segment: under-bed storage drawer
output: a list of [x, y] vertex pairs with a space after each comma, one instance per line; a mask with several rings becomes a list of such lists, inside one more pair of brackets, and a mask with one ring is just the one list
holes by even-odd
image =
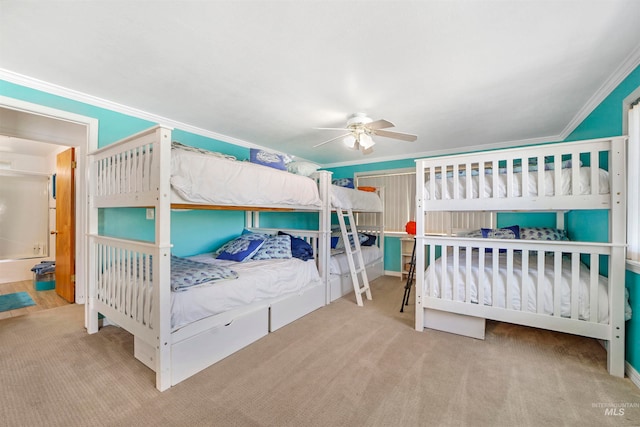
[[248, 312], [241, 313], [236, 317], [229, 321], [222, 323], [172, 345], [172, 353], [171, 357], [172, 367], [171, 383], [174, 385], [263, 337], [268, 334], [269, 314], [269, 307], [265, 305]]
[[305, 289], [299, 294], [292, 295], [274, 302], [271, 304], [270, 325], [270, 331], [274, 331], [319, 308], [325, 305], [326, 293], [325, 287], [321, 285]]

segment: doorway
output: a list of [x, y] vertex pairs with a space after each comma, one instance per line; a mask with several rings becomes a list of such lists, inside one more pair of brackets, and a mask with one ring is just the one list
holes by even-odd
[[[96, 119], [11, 98], [0, 96], [0, 134], [23, 139], [42, 142], [59, 146], [74, 147], [76, 151], [76, 175], [75, 208], [75, 280], [75, 303], [84, 303], [86, 299], [86, 290], [87, 272], [86, 268], [87, 248], [85, 235], [89, 229], [87, 205], [81, 201], [86, 200], [87, 190], [87, 181], [81, 177], [86, 176], [86, 159], [87, 153], [97, 148], [97, 142], [98, 120]], [[33, 260], [24, 262], [4, 263], [2, 268], [8, 271], [33, 266]]]

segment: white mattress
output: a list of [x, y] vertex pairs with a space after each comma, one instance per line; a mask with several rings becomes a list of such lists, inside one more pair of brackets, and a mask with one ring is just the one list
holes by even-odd
[[261, 206], [265, 207], [280, 206], [299, 206], [320, 208], [321, 202], [316, 182], [311, 178], [248, 162], [238, 161], [181, 149], [173, 149], [171, 159], [171, 188], [186, 202], [217, 205], [246, 206]]
[[238, 262], [218, 260], [214, 258], [212, 254], [203, 254], [187, 258], [195, 261], [228, 266], [238, 273], [238, 279], [222, 281], [209, 285], [195, 287], [183, 292], [171, 292], [171, 320], [172, 330], [176, 330], [182, 326], [200, 319], [259, 301], [297, 292], [307, 287], [320, 285], [321, 281], [316, 265], [312, 260], [304, 261], [297, 258], [260, 261]]
[[350, 209], [356, 211], [381, 212], [383, 209], [382, 201], [377, 193], [342, 187], [335, 185], [331, 185], [331, 203], [333, 208]]
[[[431, 286], [429, 273], [431, 268], [435, 269], [435, 296], [444, 299], [459, 301], [465, 301], [465, 287], [466, 257], [464, 251], [460, 251], [459, 262], [459, 280], [455, 287], [456, 293], [452, 296], [453, 270], [453, 255], [447, 256], [447, 284], [443, 292], [441, 285], [442, 259], [440, 258], [431, 266], [427, 268], [425, 275], [425, 297], [430, 295]], [[579, 278], [580, 282], [579, 293], [579, 319], [588, 320], [590, 316], [589, 285], [590, 271], [585, 265], [581, 264]], [[543, 295], [543, 313], [548, 314], [553, 314], [553, 256], [546, 256]], [[561, 317], [571, 317], [570, 296], [571, 270], [571, 261], [563, 257], [561, 309]], [[512, 304], [512, 310], [520, 310], [521, 304], [522, 266], [521, 257], [514, 255], [513, 261]], [[528, 275], [533, 278], [533, 282], [528, 289], [528, 298], [526, 310], [532, 312], [537, 312], [537, 285], [538, 281], [537, 258], [534, 254], [529, 259]], [[506, 256], [500, 256], [497, 292], [495, 306], [505, 309], [506, 291], [505, 285], [507, 276]], [[493, 297], [492, 290], [493, 266], [491, 260], [492, 254], [485, 254], [485, 264], [483, 273], [484, 293], [484, 305], [491, 305]], [[599, 275], [598, 304], [598, 321], [605, 324], [608, 320], [607, 279]], [[478, 300], [477, 292], [479, 276], [479, 252], [475, 250], [472, 255], [471, 278], [471, 301], [476, 304]]]
[[[330, 274], [334, 274], [341, 275], [350, 273], [347, 256], [344, 252], [332, 254], [330, 258], [329, 269]], [[365, 265], [366, 266], [370, 265], [383, 258], [382, 252], [378, 246], [374, 245], [372, 246], [361, 246], [363, 258]], [[358, 258], [355, 257], [356, 268], [358, 268]]]
[[[484, 188], [483, 192], [484, 197], [505, 198], [507, 193], [507, 174], [498, 174], [498, 182], [497, 195], [493, 195], [493, 175], [485, 175]], [[442, 179], [435, 179], [435, 199], [453, 199], [453, 192], [454, 179], [449, 176], [446, 180], [446, 187], [443, 198]], [[579, 194], [591, 194], [590, 167], [580, 167], [578, 188]], [[561, 195], [571, 195], [572, 177], [571, 168], [562, 169], [561, 178]], [[546, 196], [553, 196], [555, 191], [555, 175], [554, 170], [544, 172], [544, 179], [545, 185], [544, 192]], [[599, 194], [609, 193], [609, 172], [599, 169]], [[528, 190], [527, 196], [534, 196], [538, 194], [538, 172], [528, 172], [529, 177]], [[522, 173], [514, 173], [514, 194], [509, 197], [517, 197], [522, 196]], [[466, 198], [467, 176], [460, 176], [458, 182], [459, 199]], [[479, 176], [471, 176], [472, 198], [479, 198]], [[424, 193], [425, 200], [430, 199], [430, 183], [428, 179], [425, 184]]]

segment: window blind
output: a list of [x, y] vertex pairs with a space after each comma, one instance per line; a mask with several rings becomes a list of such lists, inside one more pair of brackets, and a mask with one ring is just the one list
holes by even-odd
[[[356, 186], [363, 186], [384, 187], [384, 228], [385, 232], [404, 232], [406, 223], [415, 219], [415, 169], [402, 169], [404, 170], [382, 171], [378, 171], [374, 174], [355, 174]], [[371, 223], [373, 219], [368, 217], [368, 215], [359, 214], [358, 219], [364, 223]]]

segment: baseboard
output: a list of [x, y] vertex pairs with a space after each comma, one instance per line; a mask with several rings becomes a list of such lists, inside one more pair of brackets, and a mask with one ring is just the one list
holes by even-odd
[[629, 362], [625, 361], [625, 372], [628, 378], [639, 388], [640, 388], [640, 374]]
[[401, 273], [399, 271], [395, 271], [385, 270], [384, 273], [385, 276], [390, 276], [401, 277]]

